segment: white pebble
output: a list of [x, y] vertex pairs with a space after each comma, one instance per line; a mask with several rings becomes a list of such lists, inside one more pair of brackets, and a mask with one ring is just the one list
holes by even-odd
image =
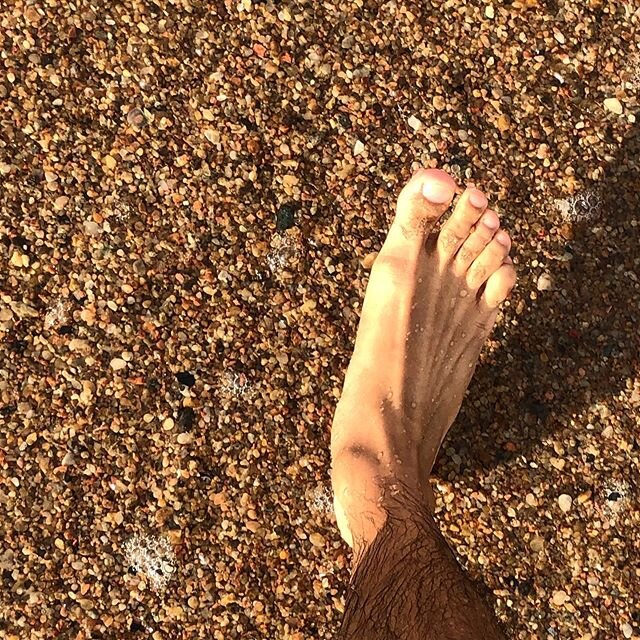
[[365, 145], [359, 140], [357, 140], [354, 145], [353, 152], [354, 156], [358, 156], [359, 155], [364, 151]]
[[495, 14], [494, 13], [494, 9], [492, 5], [488, 5], [485, 10], [485, 16], [490, 19], [493, 19]]
[[562, 511], [566, 513], [571, 509], [573, 499], [570, 495], [566, 494], [561, 494], [558, 498], [558, 503]]
[[621, 628], [624, 638], [631, 638], [633, 634], [633, 628], [628, 623], [624, 623]]
[[124, 359], [119, 358], [115, 358], [111, 360], [110, 365], [115, 371], [121, 370], [127, 366], [127, 364]]
[[623, 108], [621, 102], [616, 98], [609, 98], [604, 100], [604, 108], [614, 113], [619, 115], [623, 113]]
[[553, 289], [553, 280], [551, 275], [547, 273], [542, 273], [539, 277], [537, 281], [537, 286], [538, 290], [542, 291], [551, 290]]
[[407, 123], [414, 131], [418, 131], [423, 125], [423, 124], [415, 115], [411, 115], [408, 119]]

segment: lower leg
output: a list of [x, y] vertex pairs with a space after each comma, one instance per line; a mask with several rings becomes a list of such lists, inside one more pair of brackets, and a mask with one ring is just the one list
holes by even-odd
[[494, 616], [493, 612], [470, 579], [466, 576], [440, 532], [421, 492], [400, 481], [392, 480], [383, 485], [381, 502], [386, 520], [371, 544], [355, 547], [354, 567], [345, 605], [345, 613], [340, 636], [341, 640], [505, 640], [506, 636]]

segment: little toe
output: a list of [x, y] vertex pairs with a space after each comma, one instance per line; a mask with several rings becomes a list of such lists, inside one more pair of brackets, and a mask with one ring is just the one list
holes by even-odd
[[395, 254], [410, 259], [415, 259], [424, 247], [424, 241], [437, 221], [450, 205], [455, 193], [457, 186], [454, 179], [444, 171], [437, 169], [419, 169], [403, 189], [398, 198], [395, 217], [384, 244], [381, 253]]
[[448, 220], [444, 223], [438, 237], [437, 245], [440, 257], [445, 260], [451, 260], [469, 236], [472, 228], [480, 218], [488, 203], [486, 196], [479, 190], [474, 187], [469, 187], [461, 196]]
[[500, 224], [499, 218], [494, 211], [487, 209], [481, 219], [475, 226], [468, 237], [458, 251], [455, 256], [453, 264], [453, 270], [455, 275], [460, 276], [464, 275], [473, 261], [478, 257], [493, 237]]
[[508, 296], [515, 284], [517, 279], [516, 272], [513, 266], [513, 262], [508, 255], [502, 264], [487, 280], [486, 285], [481, 297], [482, 302], [489, 308], [493, 309], [499, 306]]
[[478, 257], [473, 262], [469, 268], [466, 275], [466, 280], [467, 286], [471, 289], [479, 289], [484, 283], [500, 266], [509, 253], [511, 242], [510, 238], [506, 231], [500, 229], [495, 234], [493, 238], [482, 251]]

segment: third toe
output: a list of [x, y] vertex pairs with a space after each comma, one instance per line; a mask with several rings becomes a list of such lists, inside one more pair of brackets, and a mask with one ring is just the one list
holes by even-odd
[[491, 240], [499, 227], [500, 223], [499, 219], [496, 213], [491, 210], [487, 210], [456, 254], [453, 264], [454, 273], [459, 276], [464, 275], [473, 261], [477, 258]]
[[511, 243], [510, 236], [502, 229], [496, 232], [492, 239], [473, 262], [467, 271], [466, 280], [468, 286], [472, 289], [478, 289], [502, 264], [510, 249]]

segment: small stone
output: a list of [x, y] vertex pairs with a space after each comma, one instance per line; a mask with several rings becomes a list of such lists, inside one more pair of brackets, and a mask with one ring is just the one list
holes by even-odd
[[356, 141], [353, 148], [353, 155], [356, 156], [360, 155], [364, 150], [365, 146], [360, 140], [356, 140]]
[[247, 529], [251, 531], [252, 533], [256, 533], [260, 527], [260, 523], [255, 521], [247, 521], [246, 525]]
[[544, 546], [544, 540], [541, 536], [536, 536], [531, 540], [530, 544], [530, 548], [535, 552], [539, 552], [543, 550]]
[[608, 98], [604, 100], [604, 106], [607, 110], [619, 115], [623, 113], [623, 107], [620, 101], [616, 98]]
[[344, 49], [349, 49], [353, 47], [355, 43], [355, 36], [351, 35], [346, 35], [341, 42], [341, 47]]
[[110, 169], [114, 169], [117, 165], [117, 163], [115, 159], [110, 155], [106, 155], [103, 159], [103, 162], [106, 167]]
[[199, 601], [197, 597], [193, 596], [191, 596], [188, 600], [188, 606], [193, 609], [197, 609], [199, 605]]
[[10, 259], [10, 263], [17, 268], [21, 268], [25, 267], [29, 265], [29, 260], [27, 255], [15, 249], [12, 254]]
[[558, 503], [562, 511], [566, 513], [571, 509], [572, 504], [573, 500], [571, 496], [567, 494], [561, 494], [558, 498]]
[[503, 133], [510, 130], [510, 120], [508, 116], [503, 114], [498, 117], [497, 124], [498, 129]]
[[177, 437], [177, 439], [178, 443], [183, 445], [191, 443], [193, 441], [193, 437], [192, 434], [188, 433], [180, 433]]
[[317, 547], [324, 547], [326, 543], [324, 537], [319, 533], [315, 532], [311, 534], [310, 533], [309, 539], [314, 546]]
[[163, 429], [168, 431], [173, 429], [175, 424], [175, 423], [172, 417], [168, 417], [163, 421], [162, 425]]
[[557, 606], [561, 606], [569, 599], [569, 595], [563, 590], [558, 590], [553, 593], [552, 602]]
[[276, 215], [276, 227], [277, 231], [281, 232], [294, 226], [295, 222], [295, 205], [292, 203], [283, 203], [280, 207]]
[[70, 199], [66, 196], [59, 196], [54, 202], [54, 208], [57, 210], [61, 210], [68, 204], [69, 200]]
[[67, 452], [64, 457], [61, 463], [64, 466], [72, 466], [76, 460], [71, 452]]
[[183, 385], [188, 387], [192, 387], [195, 383], [195, 376], [187, 371], [186, 371], [176, 373], [176, 377], [179, 383]]
[[117, 371], [122, 369], [126, 367], [127, 365], [126, 361], [120, 358], [115, 358], [111, 359], [110, 366], [111, 366], [113, 370]]
[[537, 286], [538, 290], [542, 291], [551, 290], [553, 289], [553, 280], [552, 276], [548, 273], [544, 273], [539, 276], [537, 282]]
[[378, 251], [367, 254], [362, 260], [361, 263], [364, 269], [371, 269], [378, 255]]
[[55, 545], [57, 549], [63, 550], [65, 549], [65, 545], [63, 540], [60, 538], [56, 538], [54, 542]]
[[91, 220], [85, 221], [84, 226], [85, 230], [89, 235], [96, 236], [100, 235], [102, 232], [102, 228], [98, 224]]
[[440, 95], [435, 95], [433, 98], [433, 105], [437, 111], [444, 111], [446, 108], [446, 101], [444, 97]]
[[537, 506], [538, 504], [537, 500], [534, 494], [530, 493], [528, 493], [525, 497], [525, 501], [527, 505], [532, 506]]
[[485, 16], [489, 19], [493, 19], [495, 14], [494, 9], [492, 5], [488, 5], [485, 10]]
[[633, 630], [632, 626], [627, 623], [624, 623], [621, 628], [624, 638], [631, 638], [633, 635]]
[[407, 123], [412, 130], [417, 131], [423, 126], [423, 124], [415, 115], [411, 115], [408, 119]]
[[146, 122], [146, 118], [142, 110], [138, 108], [133, 108], [128, 112], [127, 117], [127, 122], [132, 126], [138, 128], [142, 128]]
[[583, 504], [591, 499], [592, 495], [592, 490], [588, 490], [578, 495], [578, 504]]

